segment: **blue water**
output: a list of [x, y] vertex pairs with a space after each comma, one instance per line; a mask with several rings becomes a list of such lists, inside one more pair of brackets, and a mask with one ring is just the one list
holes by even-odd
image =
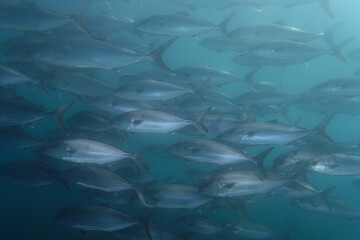
[[[230, 30], [242, 25], [257, 23], [269, 23], [281, 20], [287, 25], [300, 28], [312, 32], [321, 32], [338, 22], [344, 23], [334, 36], [334, 41], [338, 43], [355, 36], [353, 41], [342, 50], [344, 56], [360, 44], [358, 24], [360, 20], [359, 10], [360, 2], [353, 0], [332, 0], [330, 4], [336, 19], [331, 19], [316, 2], [291, 7], [263, 6], [260, 12], [249, 6], [235, 6], [221, 11], [214, 9], [197, 9], [193, 10], [162, 0], [140, 0], [122, 1], [108, 0], [115, 13], [137, 19], [143, 18], [158, 14], [186, 12], [195, 17], [217, 24], [230, 14], [237, 12], [227, 28]], [[60, 183], [41, 188], [28, 187], [23, 185], [0, 182], [0, 239], [99, 239], [113, 239], [110, 233], [98, 232], [90, 232], [87, 237], [76, 231], [58, 225], [52, 221], [58, 210], [66, 206], [91, 204], [80, 195], [81, 188], [76, 186], [70, 194]], [[280, 232], [292, 226], [291, 240], [340, 240], [359, 240], [359, 220], [350, 220], [314, 214], [295, 208], [287, 199], [277, 196], [258, 195], [253, 198], [254, 202], [247, 205], [246, 210], [251, 220]], [[350, 59], [346, 62], [341, 62], [330, 55], [324, 55], [311, 60], [307, 63], [284, 67], [276, 66], [263, 67], [255, 74], [254, 81], [267, 81], [281, 85], [286, 93], [298, 94], [327, 80], [339, 77], [352, 77], [359, 68], [359, 63]], [[220, 53], [199, 46], [198, 42], [205, 37], [216, 35], [214, 31], [194, 37], [181, 37], [164, 53], [163, 60], [172, 69], [187, 66], [210, 65], [242, 77], [254, 68], [238, 65], [231, 60], [237, 54], [229, 52]], [[322, 190], [334, 185], [338, 187], [330, 195], [359, 206], [360, 191], [352, 183], [353, 177], [335, 177], [309, 173], [308, 180]], [[187, 178], [185, 171], [187, 166], [183, 161], [165, 158], [150, 151], [144, 154], [142, 159], [144, 163], [157, 162], [150, 167], [150, 172], [160, 180], [171, 177], [171, 182], [179, 182]], [[326, 133], [336, 142], [349, 143], [360, 137], [360, 116], [337, 113], [326, 129]], [[45, 96], [35, 85], [17, 85], [15, 94], [50, 110], [73, 99], [72, 95], [58, 91], [50, 90], [50, 96]], [[134, 134], [129, 140], [129, 152], [150, 144], [164, 145], [174, 143], [185, 138], [179, 134], [162, 135], [152, 134]], [[200, 213], [195, 210], [159, 210], [150, 220], [174, 233], [181, 234], [183, 229], [179, 228], [174, 220], [179, 216], [189, 213]], [[292, 123], [301, 117], [299, 126], [311, 130], [324, 118], [321, 114], [290, 107], [289, 118]], [[37, 4], [44, 8], [68, 15], [83, 5], [85, 1], [65, 0], [61, 1], [49, 0], [37, 0]], [[203, 209], [202, 213], [220, 223], [242, 220], [241, 214], [227, 208], [220, 208], [213, 211]], [[1, 148], [0, 163], [36, 158], [33, 149], [26, 150], [6, 149]], [[47, 130], [57, 127], [51, 119], [47, 119], [25, 129], [44, 137]], [[236, 97], [251, 90], [243, 82], [222, 86], [223, 91], [231, 96]], [[146, 70], [155, 70], [151, 63], [142, 63], [119, 69], [120, 73], [139, 73]], [[98, 76], [103, 80], [116, 86], [120, 85], [114, 72], [99, 69]], [[88, 11], [108, 12], [112, 11], [104, 1], [94, 1]], [[288, 150], [288, 147], [276, 147], [266, 159], [265, 166], [271, 167], [273, 159], [281, 153]], [[24, 32], [5, 29], [0, 31], [0, 42], [10, 39]], [[79, 100], [64, 116], [65, 120], [78, 111], [90, 108]], [[312, 45], [327, 48], [327, 44], [320, 40], [311, 41]], [[257, 121], [273, 119], [273, 116], [258, 116]], [[120, 140], [114, 146], [124, 148], [124, 143]], [[222, 239], [221, 234], [208, 238], [213, 239]], [[2, 62], [8, 61], [7, 56], [1, 55]], [[129, 213], [128, 209], [119, 208]]]

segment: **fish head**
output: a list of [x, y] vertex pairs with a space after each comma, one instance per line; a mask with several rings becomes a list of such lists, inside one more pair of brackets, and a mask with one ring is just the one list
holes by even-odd
[[194, 144], [192, 144], [186, 141], [182, 141], [184, 142], [180, 142], [173, 145], [167, 151], [176, 156], [187, 158], [185, 157], [190, 156], [188, 157], [192, 156], [197, 155], [203, 150]]
[[219, 197], [224, 196], [227, 192], [231, 190], [231, 189], [234, 185], [234, 183], [226, 183], [222, 181], [219, 179], [215, 178], [215, 179], [209, 181], [209, 182], [202, 184], [202, 186], [200, 186], [199, 191], [201, 193], [210, 196], [214, 196], [214, 197], [218, 196]]
[[135, 131], [140, 128], [141, 125], [144, 120], [145, 119], [139, 118], [129, 112], [129, 114], [123, 114], [114, 119], [111, 125], [115, 128], [124, 131]]
[[121, 96], [125, 98], [130, 97], [130, 98], [134, 98], [134, 96], [141, 95], [145, 90], [145, 88], [144, 88], [138, 84], [133, 84], [129, 83], [129, 84], [124, 85], [118, 89], [116, 93], [118, 95], [116, 96]]

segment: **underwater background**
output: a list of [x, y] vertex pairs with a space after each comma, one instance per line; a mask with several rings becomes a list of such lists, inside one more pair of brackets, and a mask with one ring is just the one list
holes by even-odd
[[[169, 0], [120, 0], [98, 1], [93, 0], [85, 13], [108, 13], [133, 19], [135, 24], [142, 19], [161, 14], [183, 13], [216, 25], [235, 12], [227, 27], [228, 31], [247, 25], [280, 22], [284, 25], [316, 33], [324, 32], [335, 24], [343, 23], [333, 36], [335, 44], [355, 38], [340, 50], [347, 61], [342, 61], [327, 53], [293, 65], [283, 66], [278, 65], [250, 66], [235, 63], [233, 59], [238, 55], [238, 51], [216, 51], [199, 45], [201, 40], [221, 34], [215, 30], [192, 36], [180, 36], [167, 48], [162, 57], [163, 61], [169, 69], [174, 70], [186, 66], [207, 66], [223, 70], [241, 78], [256, 68], [252, 82], [269, 82], [280, 86], [284, 93], [299, 96], [321, 83], [338, 78], [356, 78], [356, 73], [359, 69], [359, 61], [348, 56], [360, 44], [358, 27], [360, 2], [353, 0], [331, 0], [330, 5], [334, 18], [330, 17], [318, 1], [310, 1], [290, 6], [281, 3], [272, 5], [236, 3], [223, 9], [185, 6]], [[0, 239], [150, 239], [144, 238], [118, 237], [110, 231], [88, 231], [84, 234], [56, 223], [54, 219], [60, 209], [68, 206], [97, 205], [96, 201], [81, 196], [82, 187], [72, 183], [70, 189], [60, 182], [40, 187], [33, 187], [1, 179], [0, 185]], [[251, 195], [251, 201], [244, 208], [251, 222], [263, 225], [279, 233], [289, 231], [289, 239], [295, 240], [316, 239], [336, 240], [341, 239], [354, 240], [359, 238], [359, 220], [355, 218], [323, 215], [297, 208], [287, 198], [273, 194], [260, 193]], [[355, 112], [335, 110], [329, 114], [303, 109], [292, 104], [276, 106], [270, 114], [251, 113], [252, 100], [245, 104], [236, 102], [237, 97], [254, 90], [246, 81], [242, 80], [228, 84], [219, 85], [219, 91], [229, 96], [230, 102], [241, 106], [242, 110], [235, 108], [229, 112], [222, 112], [220, 106], [209, 106], [219, 110], [216, 114], [243, 120], [254, 114], [258, 123], [276, 119], [284, 125], [291, 125], [299, 119], [298, 127], [312, 131], [324, 118], [334, 114], [324, 132], [336, 143], [355, 145], [353, 154], [358, 154], [357, 149], [360, 139], [360, 103], [351, 105]], [[99, 133], [91, 135], [93, 139], [132, 153], [148, 145], [147, 149], [140, 159], [156, 180], [155, 184], [166, 183], [197, 185], [186, 173], [189, 168], [211, 172], [217, 166], [207, 163], [189, 163], [173, 156], [168, 156], [165, 149], [171, 145], [188, 138], [199, 137], [199, 135], [187, 135], [176, 132], [163, 134], [151, 133], [132, 133], [125, 137], [120, 133], [115, 134], [116, 130], [111, 130], [110, 140]], [[241, 212], [227, 206], [211, 208], [187, 209], [158, 209], [151, 215], [150, 222], [160, 226], [184, 239], [234, 239], [226, 231], [214, 234], [184, 234], [189, 232], [175, 220], [183, 215], [203, 215], [224, 226], [230, 222], [247, 221]], [[15, 95], [51, 111], [63, 104], [76, 100], [63, 116], [66, 128], [71, 132], [67, 120], [82, 110], [95, 109], [85, 97], [47, 86], [47, 96], [37, 83], [21, 83], [14, 85], [0, 85], [2, 89], [15, 90]], [[1, 165], [21, 160], [40, 160], [60, 171], [64, 171], [75, 164], [49, 160], [39, 155], [43, 147], [70, 137], [55, 130], [57, 135], [50, 137], [49, 130], [58, 128], [51, 117], [31, 124], [15, 124], [46, 140], [45, 146], [26, 149], [6, 147], [1, 146]], [[353, 183], [357, 176], [331, 176], [309, 171], [305, 174], [309, 182], [320, 191], [336, 186], [330, 195], [360, 208], [359, 187]], [[149, 62], [141, 62], [116, 69], [94, 68], [88, 69], [96, 78], [117, 88], [130, 81], [126, 76], [135, 76], [147, 71], [158, 72], [158, 76], [164, 76], [163, 72]], [[127, 31], [112, 31], [101, 36], [94, 34], [92, 38], [114, 39], [121, 37], [150, 44], [147, 49], [132, 49], [145, 54], [151, 53], [152, 42], [156, 47], [174, 36], [141, 33], [135, 28], [127, 26]], [[8, 54], [8, 41], [22, 36], [26, 31], [1, 27], [0, 34], [1, 63], [14, 69], [36, 80], [38, 76], [30, 76], [34, 69], [18, 68], [6, 64], [14, 61], [36, 61], [21, 56], [18, 60]], [[276, 146], [266, 158], [264, 163], [265, 169], [270, 170], [274, 164], [274, 159], [282, 153], [296, 149], [302, 145], [291, 144], [262, 144], [240, 147], [253, 157], [268, 147]], [[86, 4], [85, 0], [37, 0], [36, 6], [69, 16]], [[182, 102], [180, 97], [173, 101], [151, 103], [160, 111], [167, 112], [190, 119], [198, 115], [200, 111], [188, 109], [181, 111], [171, 106]], [[125, 206], [116, 206], [108, 203], [101, 205], [119, 210], [133, 217], [145, 216], [148, 209], [132, 203]], [[329, 49], [329, 45], [320, 38], [306, 43], [324, 49]], [[285, 235], [279, 234], [268, 239], [285, 239]], [[180, 86], [185, 86], [180, 78], [172, 82]], [[15, 41], [10, 44], [15, 50], [19, 44]], [[235, 239], [262, 239], [239, 236]], [[12, 1], [20, 5], [27, 1]], [[8, 1], [1, 1], [0, 5], [6, 5]], [[117, 168], [115, 164], [105, 167]], [[209, 135], [210, 140], [218, 137]], [[318, 144], [310, 141], [304, 144]], [[157, 74], [149, 75], [150, 80]], [[166, 76], [158, 79], [166, 81]], [[360, 93], [352, 98], [360, 98]], [[360, 170], [360, 165], [353, 165]], [[211, 92], [202, 94], [210, 96]], [[2, 94], [1, 99], [8, 98]], [[4, 123], [5, 128], [10, 124]]]

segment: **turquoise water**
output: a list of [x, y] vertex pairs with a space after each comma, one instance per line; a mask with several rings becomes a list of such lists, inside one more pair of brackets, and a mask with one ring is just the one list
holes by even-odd
[[[237, 13], [227, 26], [229, 31], [243, 25], [283, 21], [285, 25], [302, 29], [311, 32], [322, 32], [337, 23], [344, 22], [334, 35], [335, 44], [354, 37], [356, 38], [341, 50], [345, 56], [359, 45], [357, 22], [360, 22], [358, 11], [360, 4], [353, 0], [344, 1], [336, 0], [329, 1], [335, 18], [331, 19], [316, 2], [287, 7], [279, 6], [253, 6], [238, 5], [221, 10], [208, 8], [191, 8], [180, 6], [165, 0], [140, 0], [120, 1], [93, 1], [87, 12], [107, 12], [126, 16], [136, 20], [155, 15], [182, 12], [216, 25], [232, 13]], [[1, 181], [0, 186], [0, 233], [3, 239], [117, 239], [109, 232], [89, 231], [85, 237], [78, 231], [58, 225], [53, 220], [59, 209], [74, 205], [86, 205], [95, 203], [80, 195], [81, 187], [74, 185], [71, 192], [58, 183], [43, 187], [33, 187]], [[359, 220], [351, 220], [338, 217], [315, 214], [294, 207], [288, 199], [278, 196], [269, 197], [264, 193], [252, 197], [253, 202], [249, 203], [245, 209], [252, 222], [261, 224], [278, 232], [282, 232], [291, 227], [290, 240], [317, 239], [336, 240], [341, 239], [354, 240], [359, 238]], [[256, 72], [253, 82], [265, 81], [280, 85], [285, 93], [299, 95], [318, 84], [334, 78], [351, 77], [359, 70], [359, 62], [349, 58], [343, 63], [327, 53], [306, 62], [285, 67], [277, 66], [263, 66]], [[164, 156], [166, 147], [189, 137], [180, 133], [160, 134], [132, 133], [126, 144], [121, 136], [110, 144], [127, 152], [133, 152], [145, 146], [149, 146], [149, 150], [142, 156], [142, 160], [159, 182], [194, 184], [186, 174], [186, 170], [195, 165], [197, 170], [208, 170], [216, 167], [208, 164], [191, 164], [174, 157]], [[238, 54], [234, 52], [217, 52], [200, 46], [198, 42], [207, 37], [219, 34], [214, 31], [191, 37], [180, 37], [164, 52], [163, 61], [172, 70], [187, 66], [197, 66], [208, 65], [242, 77], [251, 71], [253, 67], [236, 64], [231, 60]], [[198, 210], [158, 209], [149, 221], [181, 236], [187, 231], [176, 223], [177, 218], [184, 215], [196, 214], [206, 216], [219, 223], [243, 221], [244, 217], [238, 212], [225, 206], [213, 209], [202, 208]], [[22, 96], [27, 100], [50, 110], [54, 109], [67, 102], [77, 99], [76, 103], [65, 113], [63, 119], [68, 119], [77, 112], [87, 109], [93, 109], [83, 98], [58, 90], [49, 89], [49, 96], [45, 96], [38, 86], [33, 84], [18, 84], [16, 88], [16, 96]], [[360, 207], [358, 188], [352, 184], [355, 176], [328, 176], [309, 172], [307, 176], [309, 181], [320, 190], [336, 185], [335, 189], [330, 195]], [[360, 118], [357, 114], [337, 113], [326, 128], [326, 134], [337, 143], [350, 143], [358, 145], [360, 133]], [[291, 105], [288, 109], [287, 115], [289, 122], [280, 113], [256, 117], [257, 122], [277, 119], [284, 124], [291, 124], [300, 118], [299, 128], [312, 129], [326, 116], [317, 112], [304, 110]], [[104, 69], [95, 70], [98, 79], [117, 87], [123, 85], [118, 76], [128, 73], [135, 74], [150, 70], [157, 71], [148, 61], [112, 71]], [[85, 1], [71, 1], [39, 0], [36, 5], [66, 15], [70, 15], [84, 5]], [[23, 150], [1, 148], [1, 164], [13, 161], [39, 159], [34, 148]], [[23, 128], [46, 139], [48, 130], [56, 128], [54, 121], [50, 118]], [[245, 82], [241, 81], [222, 86], [221, 91], [234, 98], [252, 90]], [[284, 152], [294, 149], [298, 146], [276, 146], [266, 159], [264, 166], [270, 170], [275, 157]], [[150, 35], [135, 33], [137, 37], [149, 43], [155, 41], [156, 46], [170, 38], [166, 36]], [[1, 29], [0, 34], [0, 42], [20, 36], [24, 31]], [[228, 235], [220, 233], [215, 235], [191, 235], [189, 239], [231, 239]], [[133, 206], [116, 208], [133, 216], [143, 215], [145, 211]], [[46, 163], [62, 171], [72, 165], [50, 161]], [[323, 40], [315, 40], [308, 43], [328, 50], [328, 46]], [[265, 147], [247, 147], [248, 153], [253, 156]], [[1, 61], [5, 64], [11, 61], [5, 50], [1, 52]], [[188, 112], [183, 118], [196, 116], [198, 112]], [[107, 36], [117, 37], [122, 34], [115, 31]], [[227, 116], [235, 116], [230, 113], [222, 113]], [[285, 239], [281, 236], [273, 239]]]

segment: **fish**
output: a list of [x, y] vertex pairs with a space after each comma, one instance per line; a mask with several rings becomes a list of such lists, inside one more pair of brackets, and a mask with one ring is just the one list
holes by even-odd
[[232, 236], [234, 236], [234, 233], [230, 230], [229, 230], [220, 224], [207, 217], [203, 216], [195, 215], [187, 215], [177, 219], [176, 222], [182, 226], [187, 230], [192, 232], [201, 233], [207, 235], [211, 235], [223, 232], [228, 233]]
[[136, 28], [141, 31], [146, 33], [155, 35], [178, 36], [196, 36], [208, 32], [212, 31], [216, 31], [227, 36], [228, 34], [227, 30], [227, 26], [231, 20], [234, 16], [234, 14], [231, 14], [218, 25], [214, 25], [210, 23], [200, 19], [198, 19], [186, 13], [177, 13], [173, 14], [168, 14], [156, 15], [148, 17], [144, 19], [139, 20], [135, 22]]
[[21, 97], [15, 97], [13, 98], [4, 98], [0, 99], [0, 125], [5, 126], [15, 126], [30, 125], [44, 119], [52, 117], [56, 123], [59, 128], [64, 132], [66, 132], [66, 129], [62, 121], [63, 114], [73, 105], [74, 101], [64, 104], [59, 107], [54, 111], [49, 111], [31, 102], [27, 101]]
[[72, 94], [89, 97], [98, 97], [109, 94], [113, 93], [115, 89], [114, 87], [107, 83], [98, 79], [96, 77], [84, 74], [76, 73], [63, 73], [55, 72], [41, 77], [41, 83], [45, 88], [55, 89], [67, 92]]
[[223, 141], [246, 145], [287, 145], [292, 143], [300, 139], [316, 132], [326, 135], [324, 130], [330, 119], [326, 118], [313, 130], [309, 130], [293, 126], [281, 124], [276, 121], [264, 122], [256, 122], [244, 123], [218, 136], [218, 140]]
[[245, 79], [229, 72], [221, 69], [219, 69], [209, 65], [203, 66], [187, 66], [176, 69], [173, 71], [175, 75], [173, 78], [170, 78], [170, 81], [181, 83], [192, 84], [201, 82], [205, 79], [209, 79], [209, 83], [206, 85], [214, 85], [221, 86], [237, 82], [245, 81]]
[[349, 97], [360, 97], [359, 93], [360, 87], [360, 78], [336, 78], [324, 82], [319, 84], [312, 88], [307, 90], [304, 94], [317, 95], [328, 95], [332, 96]]
[[157, 185], [153, 185], [147, 186], [139, 190], [138, 194], [142, 202], [145, 206], [149, 208], [182, 209], [194, 209], [198, 208], [211, 201], [212, 198], [200, 193], [196, 187], [186, 185], [178, 184], [159, 184]]
[[125, 159], [132, 159], [139, 166], [144, 167], [140, 160], [143, 149], [136, 153], [126, 153], [119, 149], [101, 142], [96, 141], [87, 139], [68, 139], [60, 141], [44, 148], [39, 151], [44, 155], [57, 160], [74, 163], [85, 163], [103, 165], [114, 164], [121, 161]]
[[359, 170], [358, 172], [360, 161], [360, 156], [353, 154], [333, 153], [335, 154], [324, 155], [312, 160], [312, 162], [307, 167], [308, 170], [314, 172], [327, 175], [334, 176], [353, 176], [360, 175]]
[[249, 49], [248, 52], [256, 57], [265, 58], [283, 61], [289, 61], [295, 63], [301, 63], [309, 61], [309, 60], [325, 54], [330, 54], [340, 60], [345, 62], [347, 61], [342, 55], [340, 51], [354, 39], [345, 40], [345, 41], [331, 48], [330, 50], [317, 47], [307, 44], [299, 42], [286, 40], [276, 40], [263, 43], [255, 46]]
[[280, 155], [275, 158], [272, 168], [275, 171], [285, 173], [293, 173], [305, 168], [314, 160], [322, 156], [337, 153], [358, 153], [358, 145], [335, 143], [314, 143], [316, 144], [306, 145], [301, 147], [301, 148], [290, 151]]
[[330, 7], [330, 0], [233, 0], [233, 2], [240, 4], [248, 5], [253, 6], [257, 8], [261, 7], [262, 5], [269, 6], [281, 6], [288, 7], [305, 4], [315, 2], [319, 3], [329, 17], [334, 18], [334, 15]]
[[[270, 107], [277, 108], [281, 109], [286, 106], [298, 99], [298, 96], [281, 91], [280, 92], [268, 91], [252, 91], [250, 92], [244, 93], [234, 100], [235, 103], [239, 105], [248, 105], [248, 108], [252, 108], [251, 107], [259, 109], [263, 109], [267, 107]], [[258, 88], [258, 84], [252, 87], [254, 88]], [[262, 110], [258, 110], [259, 112]], [[251, 85], [253, 85], [252, 82]]]
[[231, 40], [236, 41], [243, 44], [247, 44], [249, 46], [253, 46], [272, 41], [287, 40], [301, 42], [306, 42], [311, 41], [317, 39], [321, 39], [328, 43], [330, 47], [335, 46], [333, 39], [333, 35], [340, 27], [343, 24], [341, 23], [336, 24], [324, 32], [318, 33], [309, 32], [301, 29], [281, 24], [271, 23], [258, 23], [254, 24], [246, 25], [234, 29], [229, 33]]
[[171, 74], [171, 71], [163, 62], [161, 58], [163, 53], [177, 38], [171, 39], [161, 45], [149, 55], [144, 54], [128, 49], [119, 46], [105, 41], [87, 37], [68, 37], [66, 38], [60, 38], [52, 39], [48, 41], [32, 55], [33, 58], [48, 64], [69, 68], [90, 68], [111, 69], [115, 69], [146, 61], [150, 62], [164, 71]]
[[186, 88], [179, 86], [166, 82], [154, 80], [147, 80], [133, 81], [125, 84], [121, 86], [115, 91], [115, 95], [129, 100], [144, 101], [167, 101], [185, 94], [193, 94], [200, 98], [200, 99], [204, 99], [200, 92], [200, 90], [203, 86], [209, 82], [209, 79], [205, 79], [205, 80], [196, 85], [192, 88]]
[[[298, 199], [293, 201], [292, 204], [296, 207], [313, 213], [342, 218], [350, 220], [357, 219], [360, 217], [360, 209], [359, 207], [346, 202], [338, 198], [333, 197], [329, 197], [326, 202], [323, 198], [316, 196], [303, 199]], [[328, 207], [331, 206], [331, 208]]]
[[129, 227], [134, 225], [139, 224], [139, 221], [117, 210], [105, 207], [100, 206], [86, 205], [81, 206], [71, 206], [63, 208], [59, 210], [54, 218], [54, 222], [60, 225], [70, 228], [85, 231], [101, 231], [112, 232]]
[[205, 139], [200, 139], [192, 138], [177, 143], [169, 147], [168, 151], [172, 154], [180, 158], [192, 161], [212, 163], [223, 166], [238, 164], [245, 162], [251, 162], [258, 166], [261, 171], [265, 176], [265, 171], [263, 166], [263, 162], [268, 152], [259, 156], [254, 158], [246, 154], [231, 147], [216, 141]]
[[144, 101], [131, 100], [125, 99], [114, 94], [109, 94], [111, 95], [105, 95], [100, 97], [88, 99], [89, 104], [101, 110], [111, 113], [117, 114], [117, 115], [138, 110], [154, 109], [153, 108], [155, 107], [151, 105]]
[[117, 192], [131, 189], [135, 189], [135, 187], [118, 175], [110, 171], [100, 167], [94, 166], [87, 166], [81, 165], [79, 166], [75, 166], [68, 169], [61, 173], [60, 177], [65, 180], [71, 183], [74, 183], [83, 187], [93, 189], [100, 190], [108, 192]]
[[326, 189], [323, 191], [316, 191], [306, 188], [303, 186], [295, 182], [291, 182], [291, 183], [284, 185], [277, 189], [267, 194], [270, 196], [278, 195], [286, 198], [292, 200], [302, 199], [316, 196], [317, 197], [321, 197], [326, 201], [327, 201], [328, 195], [334, 190], [335, 186], [330, 187]]
[[210, 107], [199, 114], [198, 117], [193, 120], [187, 120], [172, 114], [154, 110], [139, 110], [126, 113], [119, 116], [114, 119], [111, 125], [116, 129], [128, 132], [149, 133], [160, 133], [167, 134], [178, 130], [187, 126], [192, 125], [196, 127], [199, 131], [205, 135], [209, 134], [207, 130], [202, 123], [204, 117], [211, 109]]
[[290, 183], [295, 181], [308, 188], [313, 189], [317, 189], [307, 182], [303, 175], [299, 175], [295, 178], [281, 175], [277, 173], [271, 172], [266, 172], [266, 178], [260, 175], [259, 170], [247, 170], [239, 170], [231, 171], [214, 176], [209, 182], [203, 184], [200, 188], [200, 193], [214, 197], [228, 198], [231, 197], [241, 197], [250, 196], [256, 194], [266, 194], [282, 186]]

